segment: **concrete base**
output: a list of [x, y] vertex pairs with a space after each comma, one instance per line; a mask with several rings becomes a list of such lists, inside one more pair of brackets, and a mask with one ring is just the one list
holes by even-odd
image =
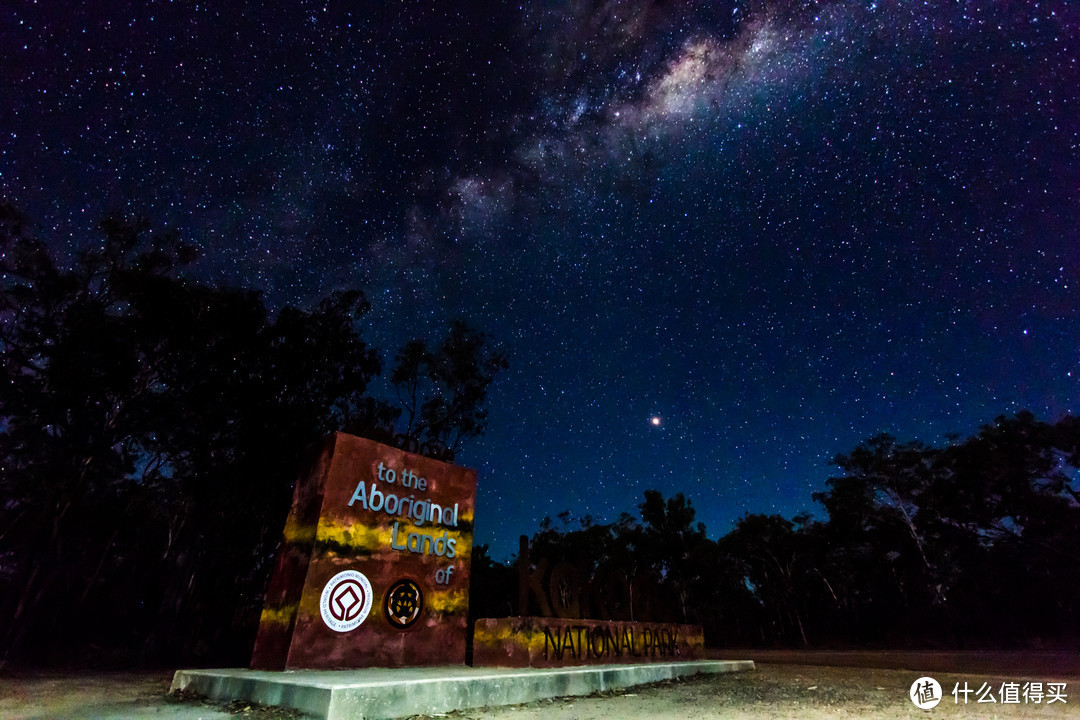
[[240, 700], [295, 709], [323, 720], [367, 720], [401, 718], [412, 715], [444, 713], [467, 708], [519, 704], [545, 698], [586, 695], [596, 692], [704, 673], [720, 673], [754, 670], [754, 662], [729, 660], [572, 667], [553, 669], [521, 669], [478, 667], [450, 667], [393, 669], [265, 671], [241, 669], [202, 670], [180, 670], [175, 673], [171, 689], [197, 693], [219, 701]]

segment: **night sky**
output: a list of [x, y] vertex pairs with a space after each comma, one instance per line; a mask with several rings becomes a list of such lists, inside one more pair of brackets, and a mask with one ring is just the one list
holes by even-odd
[[94, 239], [93, 226], [109, 209], [138, 213], [198, 244], [203, 255], [196, 271], [203, 280], [261, 288], [272, 305], [308, 304], [335, 289], [361, 287], [374, 305], [366, 338], [388, 351], [413, 335], [437, 340], [450, 320], [462, 317], [500, 341], [512, 365], [491, 390], [491, 429], [458, 458], [479, 471], [477, 536], [503, 557], [546, 516], [567, 510], [609, 521], [636, 507], [646, 489], [686, 493], [715, 538], [746, 512], [793, 514], [816, 507], [809, 494], [824, 489], [831, 458], [878, 432], [934, 443], [1025, 407], [1047, 421], [1077, 410], [1080, 369], [1080, 5], [1075, 2], [586, 0], [534, 2], [367, 0], [363, 2], [88, 2], [12, 1], [0, 8], [0, 193], [21, 207], [58, 252], [69, 254]]

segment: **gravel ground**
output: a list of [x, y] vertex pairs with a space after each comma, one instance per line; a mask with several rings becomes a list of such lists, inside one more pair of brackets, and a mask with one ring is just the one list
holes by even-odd
[[[1080, 678], [1006, 676], [939, 673], [933, 677], [943, 686], [944, 700], [933, 710], [919, 710], [907, 696], [912, 683], [922, 675], [915, 671], [868, 668], [760, 664], [756, 672], [698, 677], [682, 681], [661, 683], [597, 696], [543, 701], [522, 706], [462, 711], [439, 717], [466, 720], [653, 720], [676, 718], [680, 720], [761, 720], [841, 718], [872, 720], [939, 717], [956, 718], [1080, 718]], [[974, 693], [968, 705], [956, 704], [951, 693], [955, 682], [977, 689], [987, 682], [996, 697], [1003, 682], [1022, 682], [1026, 680], [1067, 682], [1066, 693], [1078, 695], [1053, 704], [976, 704]]]
[[[681, 681], [660, 683], [586, 697], [542, 701], [516, 706], [467, 710], [436, 717], [464, 720], [638, 720], [786, 719], [857, 718], [872, 720], [939, 717], [958, 718], [1080, 718], [1080, 674], [1072, 674], [1036, 661], [1027, 665], [1012, 655], [1014, 662], [1000, 665], [1008, 672], [986, 672], [986, 657], [951, 666], [963, 672], [941, 672], [929, 661], [917, 664], [908, 656], [893, 657], [894, 665], [927, 669], [902, 670], [873, 667], [845, 667], [761, 662], [755, 672], [697, 677]], [[170, 673], [130, 673], [126, 674], [29, 675], [0, 678], [0, 718], [20, 719], [71, 718], [155, 718], [159, 720], [283, 720], [302, 717], [295, 712], [237, 704], [226, 706], [191, 697], [168, 697]], [[956, 682], [977, 691], [985, 682], [999, 701], [1002, 683], [1065, 682], [1066, 702], [1032, 704], [977, 703], [973, 693], [967, 706], [955, 702], [951, 692]], [[944, 699], [932, 710], [918, 710], [907, 696], [913, 681], [927, 674], [942, 684]], [[889, 664], [890, 654], [873, 653], [871, 665]]]

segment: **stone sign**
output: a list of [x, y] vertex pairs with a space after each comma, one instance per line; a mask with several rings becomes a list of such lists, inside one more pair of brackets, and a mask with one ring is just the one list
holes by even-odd
[[631, 578], [620, 570], [611, 567], [605, 572], [584, 573], [567, 561], [550, 562], [548, 558], [532, 558], [528, 538], [521, 536], [518, 562], [519, 578], [518, 617], [477, 619], [474, 624], [472, 650], [474, 664], [519, 667], [556, 667], [570, 665], [664, 662], [703, 659], [705, 655], [703, 628], [699, 625], [673, 623], [673, 606], [654, 594], [655, 580], [644, 573]]
[[534, 617], [483, 618], [474, 623], [473, 648], [474, 664], [517, 667], [556, 667], [571, 665], [670, 662], [700, 659], [706, 657], [702, 626], [668, 623], [630, 622]]
[[459, 664], [465, 662], [469, 575], [476, 482], [474, 471], [338, 432], [322, 442], [298, 482], [266, 598], [253, 653], [253, 669], [390, 667]]

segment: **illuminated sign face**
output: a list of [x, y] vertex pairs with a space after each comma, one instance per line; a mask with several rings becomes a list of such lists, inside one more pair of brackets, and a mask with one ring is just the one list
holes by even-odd
[[417, 665], [460, 664], [464, 662], [473, 513], [475, 494], [475, 472], [339, 432], [325, 441], [298, 483], [277, 562], [268, 590], [251, 665], [260, 668], [305, 668], [394, 667]]

